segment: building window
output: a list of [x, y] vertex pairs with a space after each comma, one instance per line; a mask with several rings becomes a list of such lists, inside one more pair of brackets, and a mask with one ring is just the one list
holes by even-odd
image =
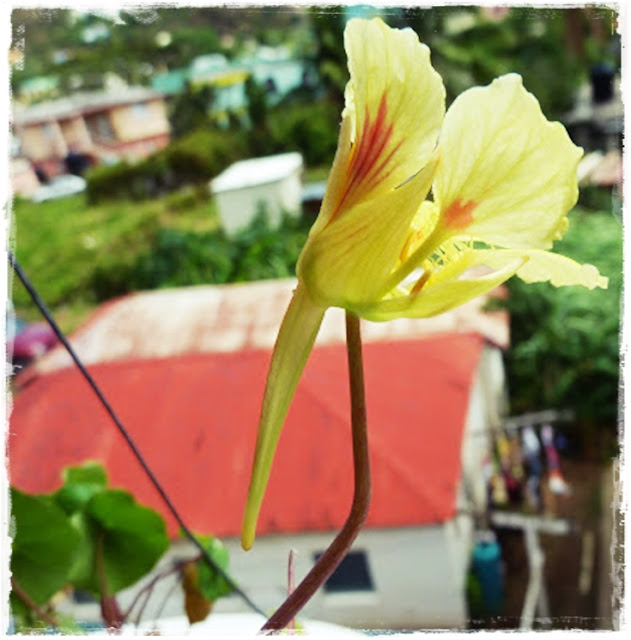
[[149, 117], [149, 109], [147, 103], [140, 103], [132, 105], [132, 112], [135, 118], [139, 119], [143, 119]]
[[111, 123], [107, 113], [97, 113], [85, 117], [86, 126], [91, 135], [94, 139], [111, 140], [115, 139], [115, 135], [111, 125]]
[[[325, 593], [361, 592], [374, 591], [375, 589], [368, 562], [367, 553], [363, 550], [359, 551], [352, 551], [347, 554], [335, 571], [325, 583], [323, 588]], [[316, 553], [314, 556], [314, 561], [318, 560], [322, 553]]]

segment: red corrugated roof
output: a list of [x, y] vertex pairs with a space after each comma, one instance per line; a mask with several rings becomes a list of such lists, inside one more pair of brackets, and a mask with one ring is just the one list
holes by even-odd
[[[70, 341], [84, 364], [122, 360], [169, 357], [197, 353], [220, 353], [253, 349], [272, 349], [284, 314], [296, 284], [295, 278], [254, 282], [235, 285], [206, 285], [140, 292], [124, 296], [101, 305], [83, 326], [71, 336]], [[491, 296], [504, 295], [502, 287], [488, 295], [477, 298], [449, 312], [430, 318], [413, 319], [401, 318], [389, 322], [373, 323], [362, 320], [362, 335], [364, 343], [416, 339], [439, 333], [477, 333], [493, 344], [506, 348], [509, 342], [509, 327], [507, 311], [485, 311], [484, 307]], [[35, 376], [73, 365], [69, 354], [61, 346], [47, 353], [18, 377], [17, 384], [23, 384]], [[345, 342], [344, 310], [332, 307], [327, 311], [316, 342], [318, 346]]]
[[[165, 358], [91, 364], [89, 368], [190, 527], [199, 532], [227, 536], [239, 534], [252, 457], [263, 388], [270, 356], [269, 349], [247, 349], [239, 352], [199, 354]], [[472, 381], [484, 339], [476, 334], [453, 334], [420, 339], [368, 343], [364, 345], [370, 445], [374, 492], [367, 525], [379, 527], [436, 523], [453, 517], [460, 474], [461, 441]], [[297, 392], [281, 439], [259, 523], [259, 533], [317, 531], [339, 528], [345, 519], [352, 496], [351, 446], [345, 348], [340, 344], [329, 344], [314, 349]], [[104, 462], [113, 486], [127, 488], [141, 501], [165, 514], [171, 534], [176, 532], [175, 523], [89, 387], [74, 368], [65, 368], [37, 377], [15, 397], [9, 432], [9, 470], [11, 483], [25, 491], [48, 492], [59, 486], [61, 468], [90, 459]]]

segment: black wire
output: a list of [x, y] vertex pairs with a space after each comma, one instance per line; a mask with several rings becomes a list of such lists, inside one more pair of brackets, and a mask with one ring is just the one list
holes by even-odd
[[134, 455], [156, 489], [167, 507], [178, 523], [181, 529], [186, 536], [197, 548], [208, 565], [218, 573], [230, 586], [254, 611], [266, 617], [265, 613], [242, 591], [236, 583], [212, 558], [207, 551], [196, 538], [187, 526], [156, 477], [144, 459], [134, 442], [94, 380], [80, 360], [64, 334], [59, 327], [45, 304], [19, 264], [11, 251], [8, 251], [8, 259], [11, 266], [42, 314], [72, 358], [75, 363], [112, 419]]

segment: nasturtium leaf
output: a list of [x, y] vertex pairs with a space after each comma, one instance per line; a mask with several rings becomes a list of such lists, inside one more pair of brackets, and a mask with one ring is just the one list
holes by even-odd
[[[201, 591], [207, 600], [214, 601], [231, 593], [234, 589], [219, 572], [208, 564], [203, 557], [197, 561], [198, 568], [199, 582]], [[197, 536], [197, 538], [204, 548], [219, 567], [225, 571], [227, 570], [229, 559], [229, 555], [227, 549], [219, 539], [211, 536]]]
[[94, 462], [87, 462], [83, 465], [66, 467], [63, 472], [64, 486], [56, 492], [54, 496], [59, 505], [69, 514], [81, 510], [94, 495], [107, 489], [107, 472], [101, 464]]
[[12, 574], [17, 583], [36, 604], [43, 604], [49, 601], [52, 596], [69, 582], [69, 573], [75, 557], [80, 536], [76, 530], [72, 527], [64, 513], [49, 496], [33, 496], [11, 487], [12, 514], [15, 524], [15, 534], [13, 538], [10, 566]]
[[151, 570], [169, 546], [169, 542], [164, 521], [160, 514], [150, 508], [139, 505], [130, 493], [120, 490], [109, 490], [94, 495], [85, 507], [85, 512], [94, 522], [99, 529], [96, 552], [98, 557], [100, 544], [102, 547], [102, 557], [108, 591], [113, 594], [134, 583]]
[[98, 578], [96, 571], [96, 542], [100, 528], [84, 513], [76, 512], [69, 516], [70, 523], [80, 536], [77, 545], [77, 551], [74, 562], [70, 569], [69, 579], [76, 589], [89, 592], [96, 596], [100, 594]]

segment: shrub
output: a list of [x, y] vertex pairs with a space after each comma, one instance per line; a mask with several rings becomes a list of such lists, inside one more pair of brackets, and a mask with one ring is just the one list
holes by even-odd
[[247, 155], [243, 136], [233, 131], [222, 131], [204, 129], [194, 132], [170, 144], [164, 151], [168, 167], [173, 172], [177, 185], [188, 184], [208, 180], [218, 174], [229, 165]]
[[226, 240], [222, 233], [217, 231], [201, 233], [174, 229], [163, 229], [158, 232], [151, 250], [139, 257], [135, 264], [131, 266], [127, 280], [127, 284], [131, 290], [193, 285], [193, 284], [222, 283], [228, 282], [236, 255], [235, 247]]
[[511, 315], [511, 333], [513, 345], [506, 355], [512, 410], [518, 412], [547, 408], [572, 409], [576, 413], [577, 421], [587, 431], [604, 428], [615, 431], [618, 405], [620, 298], [622, 282], [622, 232], [620, 223], [610, 214], [577, 212], [571, 215], [570, 230], [561, 244], [563, 253], [579, 261], [594, 264], [609, 280], [609, 289], [589, 291], [580, 287], [555, 288], [546, 283], [528, 285], [515, 278], [509, 281], [510, 298], [507, 305]]
[[294, 149], [301, 152], [307, 165], [313, 166], [328, 165], [332, 162], [337, 144], [340, 117], [339, 108], [331, 102], [320, 102], [313, 104], [298, 104], [277, 109], [270, 114], [270, 127], [277, 150], [287, 150]]
[[308, 233], [308, 223], [286, 217], [279, 229], [272, 229], [262, 211], [252, 224], [233, 238], [228, 238], [222, 230], [199, 232], [169, 228], [157, 229], [151, 241], [149, 249], [135, 258], [134, 262], [124, 262], [115, 257], [110, 260], [101, 260], [95, 267], [92, 283], [97, 299], [102, 300], [136, 290], [203, 284], [218, 284], [274, 278], [290, 277], [294, 274], [297, 260]]
[[208, 185], [203, 182], [198, 185], [188, 185], [176, 191], [171, 192], [165, 199], [165, 203], [168, 210], [174, 212], [184, 212], [193, 209], [198, 203], [210, 200], [210, 191]]
[[172, 182], [169, 175], [167, 159], [161, 151], [134, 165], [124, 162], [113, 165], [96, 167], [87, 173], [87, 198], [92, 205], [107, 200], [116, 200], [125, 199], [140, 200], [153, 197], [167, 190]]
[[247, 155], [242, 136], [236, 132], [228, 132], [204, 129], [190, 134], [172, 143], [162, 150], [135, 164], [124, 162], [109, 166], [100, 166], [93, 169], [86, 175], [88, 201], [93, 204], [107, 200], [120, 199], [140, 200], [155, 197], [185, 185], [194, 184], [207, 181], [219, 173], [231, 163]]

